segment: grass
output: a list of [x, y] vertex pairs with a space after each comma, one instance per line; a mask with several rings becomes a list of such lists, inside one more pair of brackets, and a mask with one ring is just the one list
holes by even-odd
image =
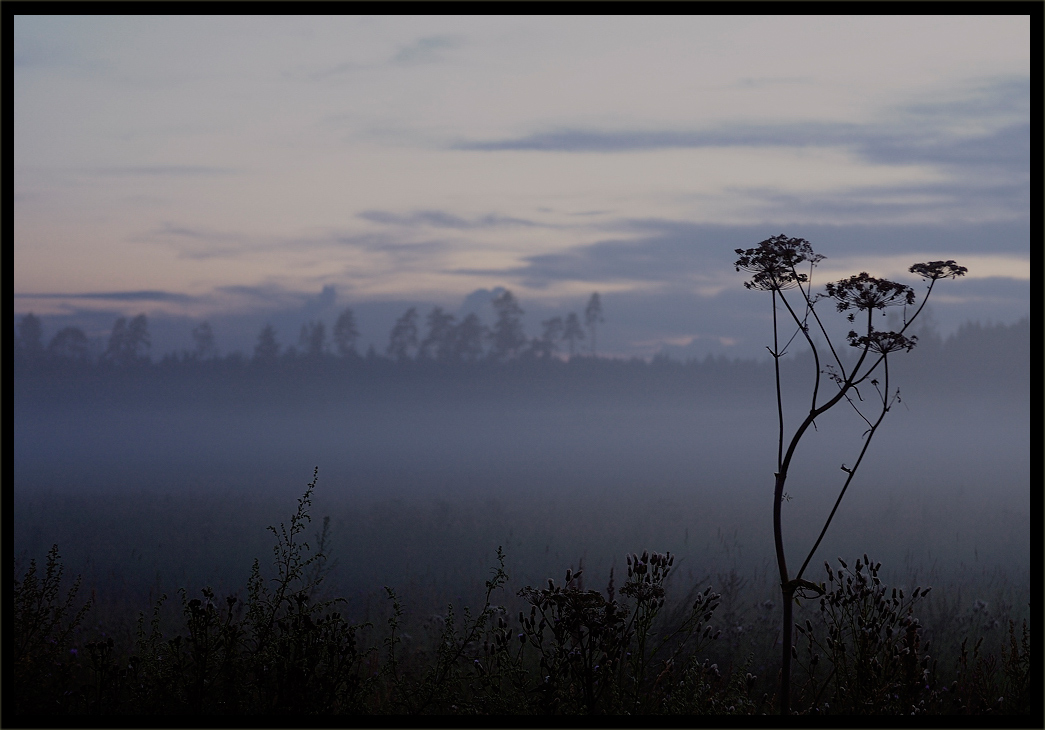
[[[390, 586], [379, 597], [337, 596], [330, 521], [311, 525], [314, 478], [288, 521], [270, 527], [271, 559], [255, 562], [244, 587], [217, 591], [207, 588], [158, 596], [129, 615], [138, 595], [108, 600], [103, 589], [89, 598], [65, 578], [57, 546], [48, 553], [42, 570], [32, 561], [15, 565], [12, 670], [4, 716], [85, 715], [251, 715], [410, 714], [414, 715], [649, 714], [755, 715], [774, 712], [779, 645], [779, 591], [766, 567], [746, 570], [734, 559], [741, 546], [735, 533], [718, 533], [719, 552], [732, 560], [732, 566], [696, 575], [665, 551], [631, 554], [599, 581], [580, 563], [563, 569], [562, 579], [519, 584], [509, 574], [509, 556], [499, 548], [487, 576], [449, 586], [438, 580], [418, 581], [401, 592]], [[1039, 714], [1042, 702], [1032, 697], [1028, 590], [999, 572], [964, 572], [965, 580], [928, 586], [936, 576], [907, 566], [902, 577], [863, 556], [824, 568], [825, 597], [796, 607], [794, 712], [801, 714]]]

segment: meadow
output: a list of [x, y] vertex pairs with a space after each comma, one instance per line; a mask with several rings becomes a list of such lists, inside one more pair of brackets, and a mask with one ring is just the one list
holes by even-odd
[[[56, 395], [16, 398], [14, 521], [15, 576], [24, 578], [32, 560], [42, 580], [51, 545], [60, 546], [63, 597], [74, 575], [84, 576], [74, 606], [94, 598], [51, 673], [56, 692], [25, 712], [183, 713], [305, 712], [432, 713], [772, 713], [780, 630], [771, 523], [773, 416], [755, 397], [738, 403], [668, 387], [580, 389], [552, 383], [536, 398], [532, 387], [433, 387], [394, 377], [385, 387], [348, 388], [334, 398], [326, 386], [294, 394], [294, 404], [255, 398], [230, 408], [228, 388], [194, 400], [168, 394], [166, 400], [100, 396], [79, 405]], [[940, 400], [914, 389], [886, 424], [814, 562], [840, 573], [873, 559], [881, 585], [906, 591], [896, 622], [916, 617], [920, 684], [915, 692], [899, 629], [864, 648], [863, 661], [883, 668], [840, 682], [826, 640], [839, 625], [810, 600], [797, 609], [796, 624], [809, 620], [817, 643], [798, 635], [795, 709], [804, 712], [1039, 713], [1022, 689], [1031, 652], [1022, 632], [1030, 607], [1029, 447], [1026, 400], [999, 397]], [[832, 503], [840, 465], [859, 444], [859, 429], [841, 412], [820, 422], [792, 484], [785, 534], [794, 544], [806, 543]], [[269, 526], [288, 525], [316, 465], [318, 476], [299, 538], [325, 555], [293, 578], [279, 602], [257, 591], [280, 586]], [[315, 683], [308, 707], [286, 705], [291, 678]], [[260, 670], [276, 651], [299, 657], [277, 679]], [[639, 562], [663, 594], [638, 586], [622, 594]], [[269, 606], [273, 634], [260, 635], [261, 606]], [[539, 609], [549, 616], [542, 635], [528, 616]], [[572, 658], [587, 645], [602, 663]], [[158, 656], [176, 656], [178, 669], [162, 668]], [[215, 659], [199, 665], [203, 644]], [[250, 581], [255, 557], [262, 582]]]

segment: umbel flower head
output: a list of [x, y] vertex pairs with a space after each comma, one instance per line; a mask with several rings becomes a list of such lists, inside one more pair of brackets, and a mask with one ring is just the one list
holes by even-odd
[[932, 261], [925, 263], [919, 263], [911, 266], [909, 271], [931, 281], [935, 281], [944, 278], [949, 278], [954, 279], [958, 277], [963, 276], [967, 273], [968, 269], [965, 267], [957, 265], [954, 260], [949, 260], [945, 261]]
[[[839, 312], [854, 308], [861, 311], [869, 311], [897, 305], [912, 305], [915, 300], [914, 291], [908, 286], [888, 280], [869, 276], [865, 271], [858, 275], [826, 285], [827, 295], [837, 300], [837, 308]], [[854, 316], [850, 314], [849, 318], [851, 322]]]
[[858, 336], [855, 331], [849, 331], [847, 338], [851, 346], [861, 348], [866, 348], [872, 351], [883, 355], [900, 350], [910, 351], [917, 343], [917, 336], [907, 337], [897, 332], [887, 331], [871, 331], [868, 335]]
[[762, 241], [755, 248], [734, 250], [740, 256], [735, 263], [737, 272], [744, 270], [753, 273], [752, 279], [744, 283], [745, 288], [769, 291], [777, 291], [792, 288], [808, 281], [808, 275], [797, 272], [796, 267], [806, 261], [814, 266], [825, 257], [813, 252], [811, 245], [807, 240], [800, 238], [790, 238], [782, 234]]

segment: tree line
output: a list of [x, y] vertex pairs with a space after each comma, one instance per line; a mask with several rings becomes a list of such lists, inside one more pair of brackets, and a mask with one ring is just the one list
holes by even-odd
[[[383, 356], [393, 361], [426, 361], [458, 363], [486, 361], [499, 363], [521, 359], [548, 360], [562, 355], [575, 356], [587, 340], [589, 354], [597, 357], [597, 329], [604, 320], [600, 295], [596, 292], [590, 296], [581, 319], [575, 312], [542, 321], [540, 336], [527, 337], [522, 322], [524, 311], [511, 291], [506, 290], [492, 299], [496, 322], [488, 328], [474, 312], [460, 319], [436, 305], [422, 321], [417, 307], [410, 307], [397, 319], [389, 335]], [[42, 321], [30, 312], [22, 317], [15, 329], [14, 362], [17, 368], [50, 363], [128, 367], [151, 363], [151, 341], [146, 314], [116, 318], [105, 348], [99, 356], [92, 356], [90, 339], [80, 327], [70, 326], [60, 329], [45, 346]], [[250, 359], [259, 365], [283, 360], [335, 358], [352, 359], [361, 357], [356, 348], [360, 335], [353, 309], [345, 307], [336, 320], [328, 338], [326, 324], [320, 320], [309, 321], [301, 326], [297, 344], [284, 347], [273, 324], [267, 323], [259, 333]], [[201, 322], [191, 332], [193, 349], [165, 354], [162, 363], [218, 360], [215, 334], [209, 322]], [[372, 345], [364, 357], [376, 360], [380, 356]], [[246, 358], [238, 351], [228, 358], [242, 360]]]

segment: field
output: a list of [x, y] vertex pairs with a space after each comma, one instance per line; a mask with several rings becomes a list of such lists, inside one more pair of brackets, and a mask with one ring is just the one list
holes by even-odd
[[[144, 657], [179, 634], [192, 644], [193, 599], [210, 587], [218, 613], [225, 616], [225, 596], [238, 597], [227, 617], [249, 635], [251, 566], [256, 557], [265, 580], [279, 575], [273, 564], [273, 526], [287, 525], [316, 465], [320, 470], [300, 537], [314, 548], [326, 522], [324, 581], [308, 591], [317, 614], [336, 609], [346, 625], [329, 641], [345, 641], [351, 625], [355, 662], [311, 711], [372, 712], [771, 712], [779, 653], [779, 595], [772, 562], [771, 498], [772, 414], [752, 404], [734, 408], [649, 394], [613, 399], [593, 394], [523, 400], [485, 391], [473, 396], [406, 398], [399, 392], [351, 400], [237, 408], [192, 406], [24, 407], [16, 413], [14, 527], [16, 577], [35, 559], [41, 577], [50, 546], [59, 545], [66, 589], [72, 575], [84, 576], [78, 600], [95, 599], [63, 655], [72, 693], [63, 708], [71, 712], [243, 712], [263, 684], [244, 655], [235, 654], [243, 685], [231, 699], [184, 688], [171, 696], [131, 690], [126, 676], [142, 677]], [[889, 420], [812, 565], [853, 566], [865, 553], [881, 564], [879, 580], [891, 589], [933, 588], [915, 602], [921, 656], [937, 668], [929, 688], [907, 698], [933, 712], [1026, 712], [1031, 705], [987, 697], [1020, 682], [1022, 628], [1030, 610], [1028, 455], [1025, 406], [1009, 403], [933, 403], [911, 397]], [[638, 601], [623, 596], [630, 554], [673, 555], [644, 653], [685, 622], [697, 594], [719, 595], [707, 635], [686, 643], [669, 667], [662, 652], [648, 662], [590, 682], [606, 690], [586, 698], [583, 677], [556, 658], [551, 634], [517, 644], [527, 614], [550, 579], [562, 590], [567, 569], [584, 573], [567, 586], [579, 596], [605, 591], [612, 575], [620, 611], [642, 612]], [[807, 549], [834, 499], [839, 468], [859, 445], [859, 428], [843, 415], [817, 424], [787, 506], [785, 534], [791, 552]], [[796, 622], [812, 621], [824, 659], [811, 674], [796, 677], [802, 711], [832, 712], [830, 696], [851, 697], [832, 680], [823, 643], [831, 627], [813, 599], [796, 612]], [[541, 656], [560, 673], [551, 705], [531, 699], [542, 680]], [[156, 642], [139, 644], [138, 616], [144, 613], [146, 634], [159, 600]], [[510, 653], [483, 654], [499, 630], [512, 638]], [[503, 548], [503, 578], [485, 598]], [[112, 638], [109, 668], [96, 653]], [[878, 702], [875, 712], [897, 712], [896, 703]], [[823, 566], [808, 576], [826, 582]], [[139, 669], [122, 675], [134, 655]], [[393, 634], [394, 605], [402, 609]], [[448, 606], [456, 621], [448, 635]]]

